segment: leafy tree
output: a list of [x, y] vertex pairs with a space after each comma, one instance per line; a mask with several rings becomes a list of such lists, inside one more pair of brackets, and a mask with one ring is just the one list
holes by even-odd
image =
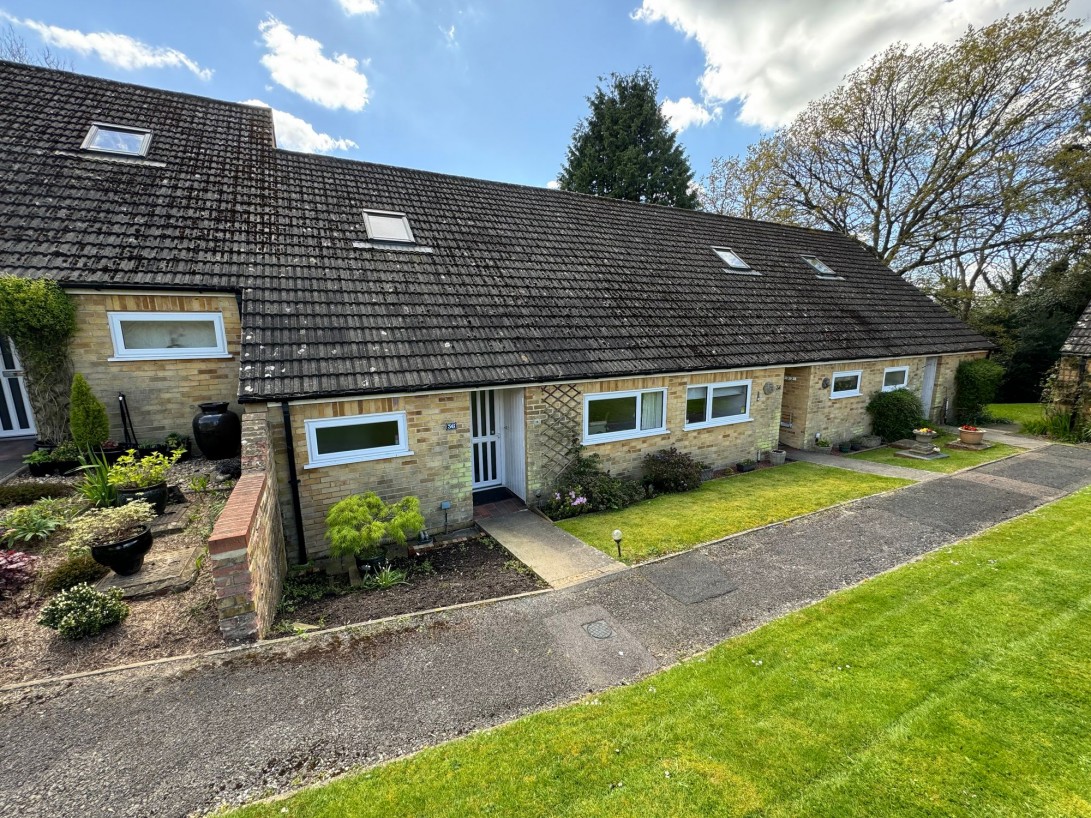
[[1055, 154], [1077, 132], [1087, 91], [1091, 35], [1078, 20], [1065, 19], [1066, 4], [1058, 0], [1045, 8], [1003, 18], [983, 28], [970, 28], [955, 44], [913, 48], [898, 43], [847, 76], [839, 88], [810, 104], [791, 124], [754, 144], [744, 160], [718, 160], [706, 182], [705, 205], [724, 212], [834, 229], [862, 240], [884, 262], [903, 275], [926, 270], [938, 286], [970, 298], [977, 289], [1018, 292], [1032, 275], [1033, 259], [1071, 241], [1086, 228], [1079, 196], [1064, 195], [1070, 188]]
[[612, 74], [605, 88], [606, 78], [600, 76], [600, 84], [588, 99], [591, 114], [577, 125], [559, 180], [561, 189], [608, 197], [692, 209], [700, 204], [693, 184], [693, 173], [686, 156], [657, 101], [658, 83], [648, 67], [627, 75]]

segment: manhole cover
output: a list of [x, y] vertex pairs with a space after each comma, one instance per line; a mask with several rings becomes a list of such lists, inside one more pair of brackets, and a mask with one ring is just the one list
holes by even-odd
[[582, 626], [589, 635], [597, 639], [607, 639], [614, 635], [614, 632], [605, 620], [597, 620], [586, 624]]

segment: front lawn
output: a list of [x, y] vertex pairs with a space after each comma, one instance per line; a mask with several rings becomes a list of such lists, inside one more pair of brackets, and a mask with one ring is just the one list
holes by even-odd
[[722, 538], [732, 534], [908, 484], [905, 480], [870, 475], [800, 462], [704, 482], [695, 491], [660, 496], [617, 511], [593, 513], [561, 521], [558, 525], [578, 538], [616, 558], [617, 552], [611, 533], [617, 528], [623, 532], [623, 561], [632, 564]]
[[774, 622], [669, 671], [560, 709], [535, 715], [278, 801], [232, 813], [238, 817], [334, 818], [338, 816], [704, 816], [708, 815], [827, 816], [1051, 816], [1091, 814], [1091, 607], [1091, 573], [1085, 570], [1091, 538], [1091, 490], [1084, 491]]
[[1007, 404], [990, 404], [986, 408], [989, 417], [994, 419], [994, 422], [1002, 421], [1023, 424], [1044, 419], [1042, 403], [1009, 403]]
[[[896, 449], [885, 447], [849, 455], [850, 457], [885, 464], [936, 472], [948, 473], [975, 466], [1024, 451], [1024, 449], [1006, 444], [994, 443], [991, 448], [982, 451], [962, 450], [948, 448], [944, 444], [958, 438], [954, 434], [941, 434], [936, 437], [935, 444], [950, 457], [944, 459], [928, 461], [896, 456]], [[989, 442], [987, 433], [984, 442]]]

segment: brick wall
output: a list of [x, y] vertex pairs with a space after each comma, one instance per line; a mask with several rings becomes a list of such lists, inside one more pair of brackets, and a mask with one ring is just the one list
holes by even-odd
[[[212, 401], [235, 401], [238, 393], [240, 325], [236, 300], [233, 295], [128, 295], [104, 293], [86, 294], [79, 293], [72, 296], [77, 308], [77, 331], [71, 343], [71, 355], [74, 372], [82, 373], [97, 396], [106, 405], [111, 423], [111, 437], [119, 440], [123, 437], [117, 394], [124, 391], [138, 440], [160, 440], [172, 431], [189, 436], [193, 416], [198, 413], [198, 403]], [[107, 313], [114, 311], [222, 312], [230, 358], [139, 361], [108, 361], [114, 353]]]
[[[442, 530], [445, 516], [439, 504], [448, 500], [452, 505], [446, 516], [450, 528], [464, 527], [472, 521], [472, 471], [470, 433], [470, 394], [462, 392], [291, 405], [291, 419], [304, 532], [309, 559], [321, 558], [329, 554], [325, 535], [325, 517], [331, 505], [351, 494], [374, 491], [389, 503], [408, 495], [418, 496], [427, 527], [433, 531]], [[354, 463], [308, 468], [308, 453], [305, 429], [305, 420], [402, 411], [406, 413], [408, 443], [411, 455]], [[280, 498], [290, 557], [294, 560], [297, 547], [286, 460], [286, 447], [281, 408], [273, 405], [267, 409], [282, 491]], [[447, 431], [446, 423], [457, 423], [457, 430]]]
[[[780, 438], [787, 445], [799, 448], [813, 448], [816, 434], [836, 444], [870, 431], [871, 423], [866, 407], [872, 395], [882, 388], [885, 369], [892, 367], [908, 366], [908, 388], [919, 396], [922, 391], [926, 358], [917, 357], [865, 362], [842, 362], [815, 366], [787, 368], [785, 372], [783, 407], [786, 419], [790, 416], [792, 427], [780, 429]], [[931, 409], [926, 413], [936, 423], [943, 423], [944, 407], [953, 403], [955, 370], [961, 360], [983, 357], [983, 352], [956, 355], [938, 356], [936, 376]], [[861, 396], [831, 399], [831, 384], [822, 385], [825, 378], [832, 382], [834, 372], [862, 370]]]
[[[528, 497], [533, 503], [534, 493], [547, 491], [565, 462], [562, 447], [582, 438], [583, 395], [594, 393], [667, 387], [667, 433], [634, 439], [593, 444], [585, 447], [586, 453], [600, 454], [605, 468], [618, 475], [637, 477], [641, 474], [643, 456], [673, 446], [716, 468], [726, 467], [776, 447], [780, 419], [783, 369], [757, 370], [600, 381], [591, 383], [526, 388], [526, 405], [528, 474]], [[751, 379], [751, 421], [699, 429], [684, 430], [687, 386]], [[771, 383], [771, 394], [766, 394], [764, 386]]]
[[209, 542], [209, 556], [216, 593], [221, 632], [228, 641], [252, 640], [266, 636], [274, 621], [286, 569], [286, 558], [279, 503], [277, 473], [270, 445], [266, 418], [263, 413], [246, 414], [243, 423], [242, 474], [215, 526]]

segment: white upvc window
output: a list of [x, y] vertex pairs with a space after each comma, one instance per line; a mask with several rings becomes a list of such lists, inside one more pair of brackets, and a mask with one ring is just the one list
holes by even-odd
[[736, 381], [692, 386], [687, 388], [686, 418], [685, 429], [692, 429], [750, 421], [750, 412], [751, 380]]
[[887, 392], [902, 388], [908, 387], [908, 378], [909, 366], [900, 366], [898, 367], [889, 367], [884, 370], [884, 375], [882, 391]]
[[831, 381], [831, 399], [854, 397], [862, 395], [861, 385], [862, 381], [862, 370], [834, 372]]
[[112, 361], [229, 358], [222, 313], [218, 312], [107, 312], [114, 349]]
[[145, 129], [127, 127], [95, 122], [91, 126], [81, 147], [86, 150], [140, 157], [146, 156], [152, 136], [151, 132]]
[[666, 433], [666, 388], [657, 388], [648, 390], [609, 392], [584, 395], [584, 445]]
[[390, 458], [411, 455], [408, 445], [405, 412], [392, 412], [360, 415], [330, 419], [309, 419], [304, 422], [308, 451], [308, 462], [304, 468], [312, 468]]
[[412, 244], [416, 242], [407, 217], [404, 213], [388, 211], [364, 210], [363, 215], [367, 235], [372, 241], [405, 243]]

